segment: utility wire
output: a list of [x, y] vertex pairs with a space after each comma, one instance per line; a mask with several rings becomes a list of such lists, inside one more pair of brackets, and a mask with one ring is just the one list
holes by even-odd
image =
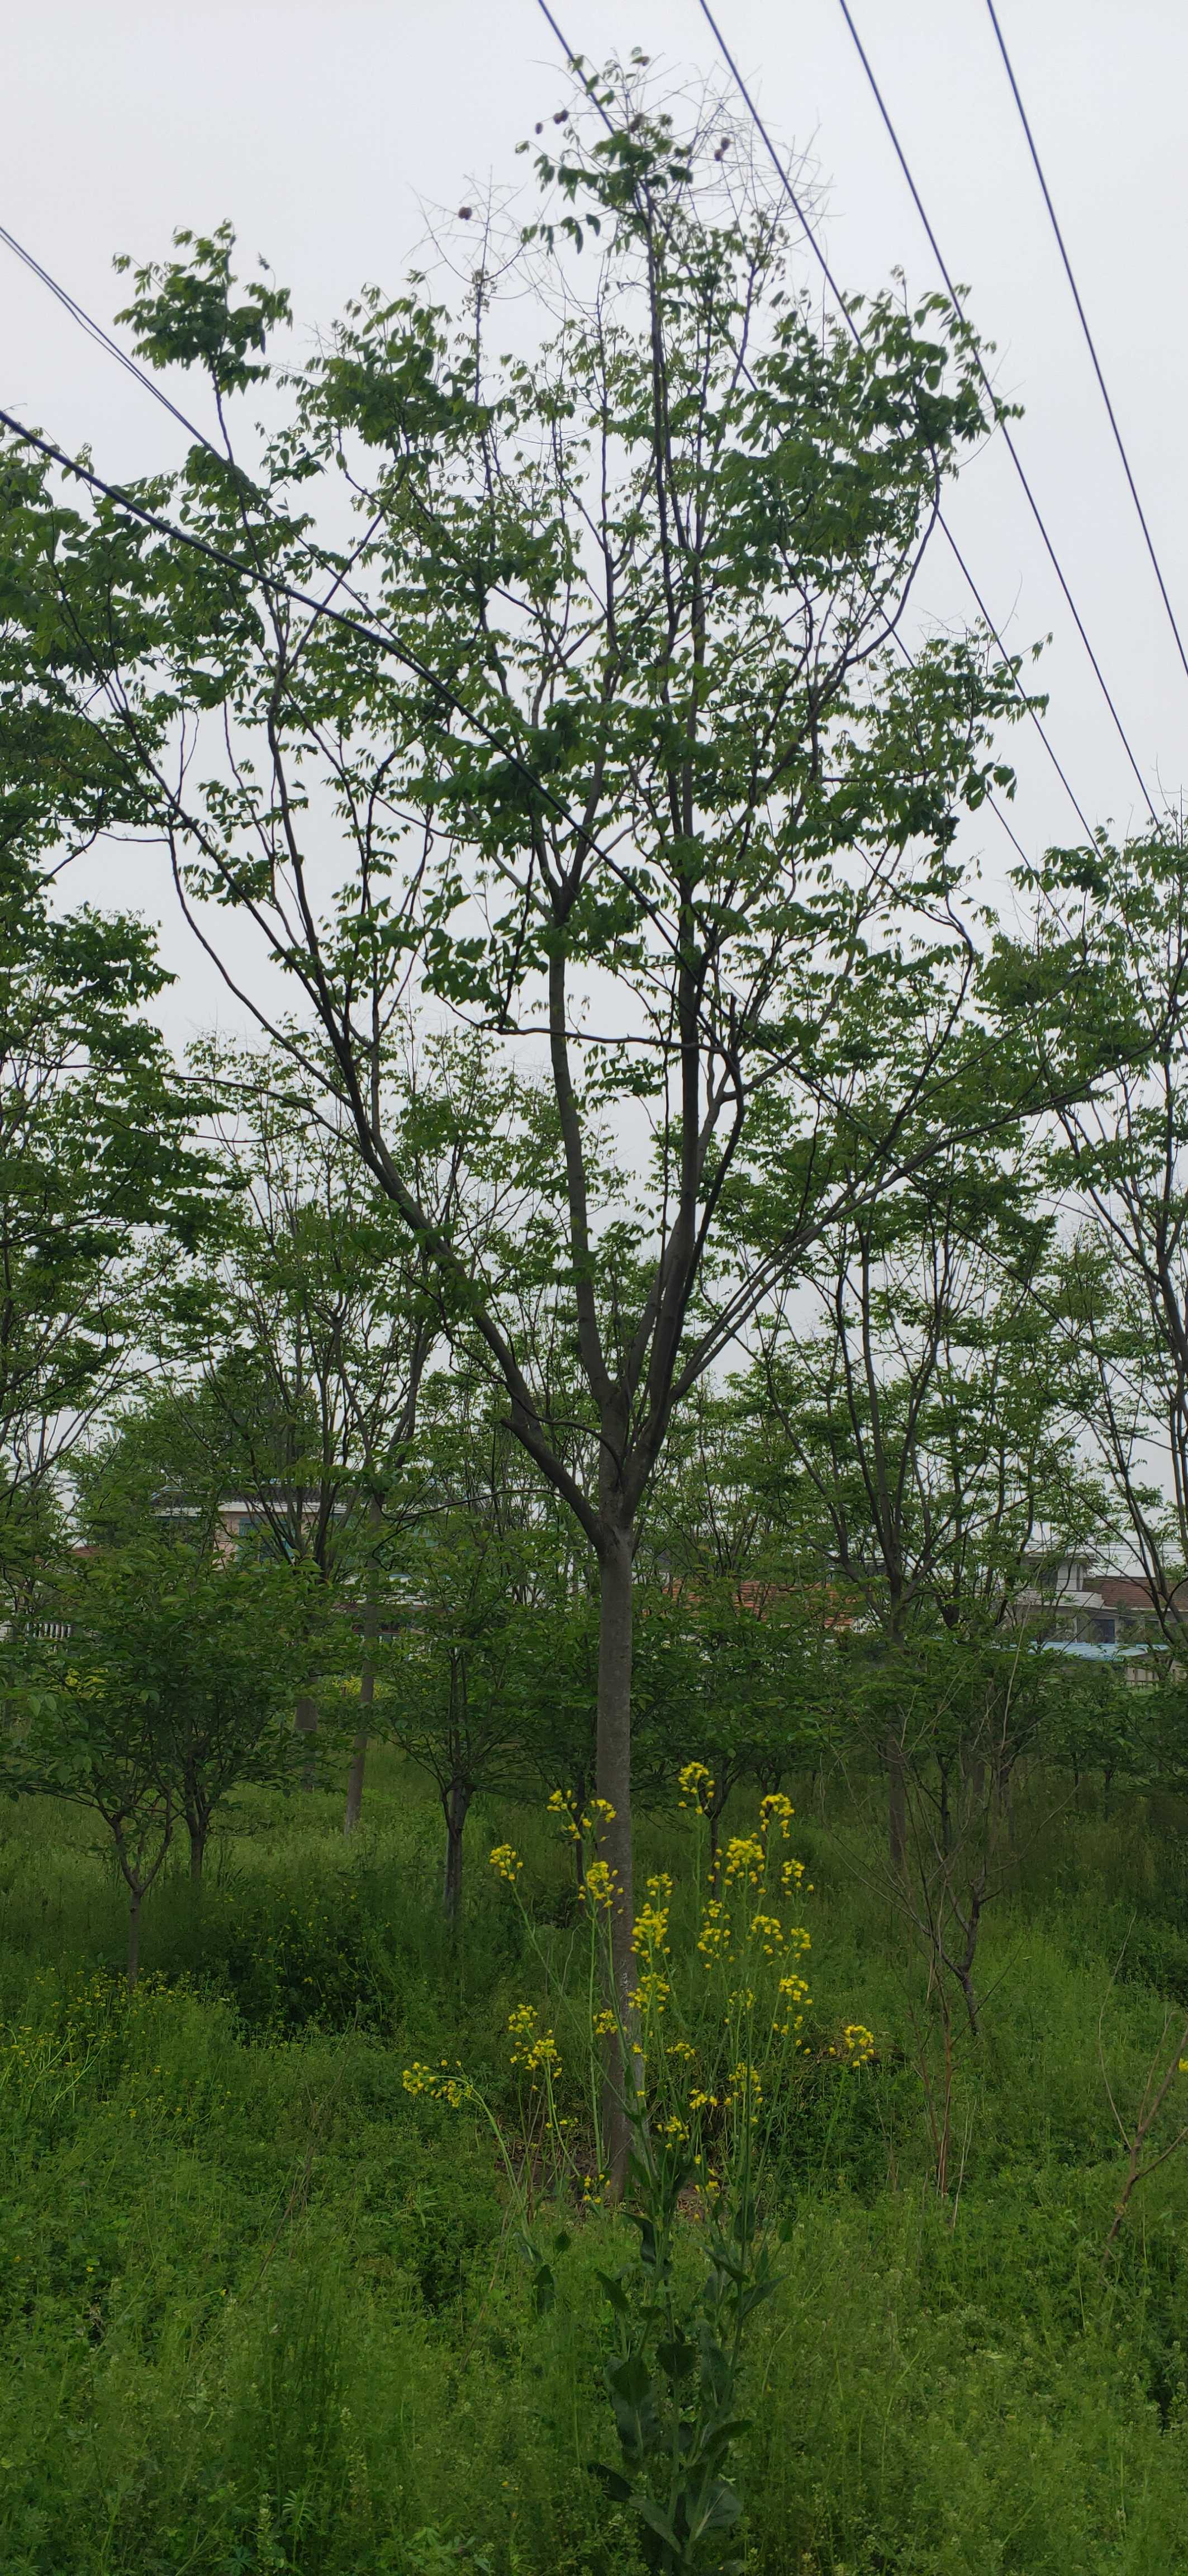
[[[863, 346], [862, 335], [800, 203], [714, 19], [702, 0], [704, 12], [764, 143], [856, 345]], [[605, 107], [582, 67], [582, 57], [571, 48], [547, 0], [537, 0], [537, 5], [560, 46], [570, 68], [575, 70], [609, 134], [615, 129]], [[943, 513], [937, 510], [938, 521], [987, 628], [1008, 666], [1012, 660]], [[1094, 832], [1033, 706], [1027, 702], [1027, 712], [1088, 840], [1093, 842]], [[1026, 867], [1032, 863], [997, 798], [988, 790], [987, 802]], [[893, 639], [908, 668], [916, 668], [914, 656], [896, 629]], [[755, 390], [755, 378], [742, 361], [746, 379]], [[1016, 673], [1014, 683], [1017, 693], [1027, 701]]]
[[208, 541], [183, 525], [172, 522], [20, 422], [4, 409], [0, 409], [0, 427], [167, 540], [182, 546], [243, 579], [311, 611], [399, 660], [506, 760], [516, 773], [547, 802], [557, 816], [631, 891], [675, 956], [681, 956], [680, 944], [665, 927], [655, 907], [647, 902], [624, 868], [504, 737], [474, 711], [393, 632], [323, 601], [270, 571]]
[[1188, 677], [1188, 657], [1143, 507], [1053, 201], [993, 0], [987, 0], [988, 11], [1048, 214], [1125, 475], [1182, 666]]
[[183, 427], [194, 440], [223, 463], [227, 461], [225, 455], [204, 432], [185, 415], [148, 373], [86, 310], [7, 228], [0, 224], [0, 240], [55, 298], [74, 321]]
[[[168, 396], [160, 386], [35, 256], [5, 227], [0, 224], [0, 241], [22, 262], [88, 336], [109, 355], [201, 446], [221, 464], [227, 461], [224, 451]], [[301, 546], [322, 569], [335, 572], [335, 586], [362, 608], [368, 606], [330, 559], [303, 534]], [[990, 793], [987, 799], [1022, 860], [1027, 854], [998, 802]], [[573, 60], [564, 37], [545, 0], [537, 0], [567, 59]], [[615, 865], [595, 841], [588, 844], [615, 869]], [[605, 125], [611, 131], [604, 107], [594, 98]], [[319, 615], [330, 614], [327, 602], [317, 603]], [[895, 639], [906, 659], [912, 660], [898, 635]], [[469, 710], [461, 708], [461, 701], [452, 702], [471, 721]], [[518, 764], [526, 776], [535, 777], [525, 764]], [[265, 504], [270, 518], [277, 515]], [[587, 83], [590, 96], [596, 95]]]
[[[856, 346], [864, 346], [863, 335], [817, 235], [710, 6], [707, 0], [698, 2], [752, 120], [764, 144], [778, 178]], [[1016, 674], [1015, 685], [1046, 754], [1090, 843], [1094, 842], [1094, 832], [1040, 718]], [[937, 521], [988, 631], [1006, 662], [1012, 659], [942, 509], [937, 509]]]
[[[22, 262], [88, 336], [111, 357], [202, 447], [222, 464], [227, 461], [221, 448], [168, 396], [163, 389], [34, 255], [5, 227], [0, 224], [0, 241]], [[199, 544], [190, 531], [169, 528], [169, 523], [145, 511], [127, 495], [74, 463], [48, 442], [37, 439], [7, 415], [0, 415], [13, 434], [39, 447], [43, 453], [82, 476], [94, 487], [131, 510], [163, 533], [171, 533], [192, 547]], [[348, 627], [387, 650], [397, 652], [418, 675], [431, 678], [434, 688], [443, 685], [401, 647], [396, 636], [387, 637], [367, 623], [333, 610], [327, 601], [313, 602], [271, 576], [273, 587], [303, 605], [312, 605], [318, 614]], [[448, 691], [444, 691], [455, 710], [479, 727], [497, 747], [508, 752], [519, 773], [543, 792], [557, 811], [574, 829], [582, 830], [564, 806], [525, 763]], [[312, 560], [335, 575], [335, 585], [360, 606], [367, 606], [340, 571], [304, 534], [299, 541]], [[997, 800], [990, 793], [988, 801], [1020, 857], [1027, 864], [1027, 854]], [[585, 835], [588, 845], [622, 881], [625, 873], [592, 836]], [[538, 2], [567, 58], [574, 59], [545, 0]], [[251, 578], [260, 578], [259, 570], [208, 548], [203, 548]], [[652, 907], [644, 906], [663, 937], [676, 948]], [[907, 648], [897, 635], [896, 639], [908, 660]], [[609, 129], [609, 122], [600, 104], [600, 112]], [[268, 508], [269, 518], [277, 516]]]
[[[999, 417], [999, 427], [1043, 543], [1108, 708], [1121, 743], [1156, 829], [1161, 821], [1061, 565], [1007, 421]], [[858, 32], [847, 0], [838, 2], [955, 311], [964, 327], [969, 328], [967, 317], [877, 79]], [[971, 345], [978, 372], [997, 414], [999, 403], [979, 350], [971, 334]], [[708, 17], [706, 0], [700, 2]]]

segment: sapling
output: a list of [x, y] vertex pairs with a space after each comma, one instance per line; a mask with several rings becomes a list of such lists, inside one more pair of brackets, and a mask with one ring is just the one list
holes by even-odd
[[1102, 2269], [1107, 2265], [1119, 2238], [1135, 2189], [1188, 2141], [1188, 2120], [1181, 2122], [1167, 2142], [1158, 2147], [1153, 2142], [1163, 2110], [1179, 2079], [1188, 2076], [1188, 2020], [1168, 2053], [1168, 2039], [1179, 2017], [1166, 2012], [1161, 2036], [1151, 2058], [1136, 2115], [1128, 2125], [1119, 2110], [1105, 2064], [1102, 2031], [1105, 2010], [1122, 1961], [1118, 1958], [1098, 2020], [1098, 2055], [1111, 2112], [1127, 2155], [1127, 2170], [1103, 2250]]

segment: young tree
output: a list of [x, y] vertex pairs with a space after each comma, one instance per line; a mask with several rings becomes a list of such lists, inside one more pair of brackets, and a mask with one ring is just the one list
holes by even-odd
[[734, 1380], [723, 1394], [699, 1386], [671, 1436], [665, 1466], [651, 1498], [640, 1552], [655, 1571], [652, 1591], [640, 1629], [639, 1694], [650, 1720], [652, 1761], [662, 1766], [667, 1794], [690, 1759], [703, 1766], [697, 1794], [715, 1856], [723, 1813], [733, 1789], [748, 1777], [773, 1791], [789, 1769], [820, 1752], [832, 1691], [828, 1590], [813, 1555], [797, 1545], [772, 1471], [775, 1425], [755, 1415], [748, 1390]]
[[[905, 1866], [909, 1767], [921, 1748], [904, 1735], [907, 1709], [919, 1704], [902, 1659], [909, 1644], [939, 1631], [973, 1646], [1001, 1628], [1042, 1550], [1061, 1554], [1103, 1531], [1105, 1498], [1080, 1459], [1068, 1385], [1057, 1361], [1045, 1303], [1050, 1223], [1035, 1207], [1035, 1183], [1013, 1162], [974, 1152], [934, 1163], [923, 1186], [895, 1191], [830, 1234], [807, 1264], [814, 1300], [807, 1319], [777, 1307], [762, 1321], [749, 1401], [763, 1421], [771, 1507], [786, 1514], [803, 1562], [812, 1559], [859, 1625], [853, 1661], [881, 1661], [862, 1698], [888, 1713], [881, 1751], [889, 1782], [889, 1841], [893, 1868]], [[946, 1707], [962, 1697], [946, 1685]]]
[[14, 1785], [63, 1795], [100, 1813], [111, 1834], [130, 1902], [129, 1983], [137, 1976], [141, 1903], [162, 1867], [178, 1820], [188, 1830], [191, 1879], [199, 1883], [211, 1822], [219, 1805], [242, 1784], [268, 1785], [293, 1778], [294, 1754], [287, 1719], [293, 1688], [328, 1617], [321, 1597], [297, 1569], [269, 1562], [224, 1563], [178, 1543], [144, 1538], [119, 1551], [101, 1550], [58, 1566], [40, 1585], [30, 1610], [25, 1690], [32, 1716], [8, 1743], [8, 1766]]
[[187, 1142], [192, 1106], [170, 1070], [166, 1048], [144, 1013], [168, 979], [156, 961], [151, 935], [138, 921], [86, 911], [60, 918], [51, 911], [48, 879], [9, 853], [0, 860], [0, 1585], [14, 1610], [54, 1535], [63, 1469], [141, 1358], [139, 1324], [153, 1285], [164, 1290], [181, 1241], [191, 1241], [206, 1219], [204, 1159]]
[[39, 1675], [8, 1701], [19, 1714], [3, 1745], [2, 1777], [9, 1794], [48, 1794], [62, 1797], [98, 1816], [111, 1839], [115, 1861], [127, 1891], [128, 1919], [126, 1974], [129, 1991], [139, 1978], [142, 1903], [165, 1863], [178, 1815], [174, 1796], [159, 1767], [156, 1710], [151, 1694], [112, 1685], [84, 1647], [79, 1661], [65, 1659], [56, 1675]]
[[525, 1719], [532, 1703], [521, 1662], [523, 1613], [531, 1601], [537, 1567], [531, 1519], [509, 1474], [508, 1435], [471, 1404], [467, 1387], [440, 1385], [430, 1391], [432, 1414], [426, 1430], [430, 1503], [406, 1559], [391, 1643], [379, 1647], [380, 1705], [400, 1748], [433, 1778], [440, 1799], [446, 1830], [443, 1901], [447, 1921], [456, 1928], [460, 1917], [465, 1823], [474, 1795], [519, 1786], [530, 1768]]
[[[233, 1496], [246, 1506], [256, 1543], [358, 1601], [364, 1648], [360, 1720], [374, 1688], [374, 1637], [383, 1572], [418, 1506], [412, 1455], [420, 1383], [441, 1329], [441, 1299], [425, 1257], [335, 1122], [295, 1095], [291, 1064], [280, 1050], [257, 1052], [207, 1045], [196, 1051], [211, 1102], [212, 1158], [225, 1192], [219, 1223], [210, 1227], [188, 1277], [181, 1329], [172, 1311], [162, 1320], [161, 1375], [99, 1442], [82, 1471], [84, 1526], [109, 1539], [122, 1527], [189, 1526], [198, 1550], [226, 1544], [225, 1507]], [[391, 1124], [400, 1130], [426, 1204], [447, 1209], [458, 1184], [457, 1130], [474, 1118], [486, 1076], [481, 1061], [439, 1044], [390, 1058], [388, 1085]], [[366, 1728], [361, 1722], [348, 1782], [347, 1831], [358, 1820], [362, 1795]], [[308, 1737], [316, 1720], [316, 1699], [303, 1687], [297, 1697], [297, 1728]]]
[[1121, 1001], [1134, 1026], [1129, 1062], [1100, 1082], [1091, 1098], [1065, 1105], [1050, 1167], [1072, 1221], [1058, 1293], [1050, 1301], [1050, 1323], [1087, 1432], [1124, 1512], [1152, 1606], [1169, 1646], [1181, 1656], [1188, 1638], [1188, 873], [1182, 832], [1170, 830], [1118, 848], [1104, 841], [1092, 859], [1057, 851], [1048, 858], [1048, 886], [1061, 901], [1080, 900], [1118, 975]]
[[147, 1551], [129, 1571], [120, 1644], [128, 1668], [157, 1693], [160, 1771], [187, 1826], [191, 1881], [200, 1883], [211, 1823], [219, 1807], [242, 1785], [287, 1785], [295, 1775], [295, 1751], [289, 1724], [294, 1692], [307, 1680], [311, 1659], [332, 1670], [347, 1647], [324, 1592], [304, 1569], [261, 1557], [196, 1562], [175, 1549]]
[[[150, 503], [177, 509], [206, 555], [102, 498], [88, 517], [24, 487], [9, 524], [55, 691], [65, 695], [85, 641], [88, 715], [133, 804], [167, 837], [184, 902], [231, 904], [296, 983], [365, 1162], [472, 1322], [516, 1438], [573, 1513], [597, 1561], [600, 1601], [598, 1755], [622, 1997], [631, 1988], [631, 1598], [637, 1518], [675, 1411], [825, 1226], [986, 1118], [986, 1066], [1025, 1103], [1038, 1097], [1034, 1018], [990, 1031], [979, 1011], [978, 914], [961, 912], [956, 824], [1005, 773], [990, 736], [1021, 701], [978, 639], [932, 638], [905, 667], [892, 646], [946, 476], [986, 427], [968, 336], [941, 302], [879, 298], [864, 311], [862, 345], [806, 307], [775, 201], [765, 201], [716, 110], [679, 136], [634, 71], [607, 77], [598, 113], [579, 91], [560, 157], [539, 156], [544, 213], [510, 258], [486, 227], [462, 310], [369, 292], [290, 385], [288, 416], [250, 458], [199, 450]], [[581, 1441], [551, 1419], [533, 1350], [515, 1338], [517, 1263], [427, 1209], [385, 1120], [377, 1073], [386, 1012], [411, 979], [470, 1025], [541, 1047], [549, 1117], [511, 1115], [505, 1151], [535, 1199], [529, 1251], [576, 1348], [584, 1395]], [[206, 368], [225, 428], [289, 308], [270, 285], [236, 290], [227, 230], [138, 275], [131, 318], [148, 362]], [[328, 606], [296, 609], [282, 582], [308, 593], [313, 519], [346, 488], [364, 531], [350, 556], [330, 543]], [[491, 337], [492, 296], [528, 280], [550, 321], [538, 350], [504, 361]]]

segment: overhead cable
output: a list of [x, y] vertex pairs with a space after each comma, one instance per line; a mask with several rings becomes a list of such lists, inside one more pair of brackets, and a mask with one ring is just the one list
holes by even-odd
[[[971, 349], [1013, 465], [1053, 569], [1104, 698], [1117, 733], [1154, 824], [1159, 828], [1160, 818], [1059, 559], [1016, 444], [1000, 406], [975, 338], [971, 335]], [[838, 2], [955, 311], [964, 328], [970, 329], [967, 317], [881, 89], [858, 32], [848, 0]], [[708, 17], [706, 0], [700, 2]]]
[[400, 661], [487, 742], [544, 801], [590, 852], [599, 857], [642, 903], [648, 917], [677, 957], [682, 949], [620, 863], [508, 741], [462, 700], [394, 631], [330, 605], [279, 576], [168, 519], [66, 452], [0, 407], [0, 427], [161, 536], [245, 580], [309, 610]]
[[[7, 227], [0, 225], [0, 240], [45, 288], [79, 327], [130, 376], [132, 380], [177, 422], [195, 442], [220, 463], [228, 462], [225, 452], [199, 425], [175, 403], [155, 379], [96, 319], [86, 308]], [[334, 573], [334, 586], [370, 615], [368, 604], [346, 579], [343, 571], [302, 531], [299, 540], [302, 548], [320, 568]], [[1091, 829], [1069, 781], [1034, 711], [1029, 710], [1042, 742], [1087, 836], [1092, 838]], [[993, 622], [952, 535], [942, 517], [941, 525], [975, 599], [984, 622], [1007, 660], [1006, 648], [993, 626]], [[360, 633], [367, 633], [366, 622], [346, 620], [330, 611], [328, 601], [314, 601], [284, 585], [273, 582], [273, 586], [300, 603], [311, 607], [317, 617], [331, 615], [333, 621], [358, 626]], [[538, 5], [568, 62], [573, 65], [580, 59], [573, 53], [546, 0], [538, 0]], [[1021, 858], [1026, 859], [1026, 853], [997, 799], [989, 793], [987, 801]], [[102, 484], [98, 477], [90, 477], [93, 485], [130, 508], [134, 505], [118, 487]], [[83, 470], [47, 442], [42, 442], [44, 452], [69, 466], [70, 470], [81, 474]], [[586, 86], [609, 132], [613, 130], [604, 106], [588, 81]], [[914, 668], [913, 657], [897, 633], [894, 639], [904, 659]], [[535, 780], [536, 774], [525, 764], [517, 759], [516, 766], [526, 777]], [[263, 579], [259, 568], [241, 565], [239, 569], [257, 579]], [[460, 701], [452, 700], [452, 705], [470, 721], [470, 712]], [[830, 277], [832, 289], [842, 309], [846, 310], [840, 290]], [[186, 544], [194, 542], [188, 532], [176, 529], [176, 533]], [[33, 436], [11, 423], [15, 434], [29, 440]], [[396, 638], [392, 638], [385, 648], [399, 650]], [[268, 516], [275, 519], [276, 515], [265, 501], [263, 505]], [[383, 643], [383, 636], [373, 630], [372, 640]], [[598, 850], [597, 842], [589, 845], [605, 859], [607, 854]], [[854, 332], [852, 317], [846, 312], [850, 330]], [[773, 148], [768, 137], [764, 134], [769, 150]], [[160, 521], [159, 526], [165, 532], [166, 522]], [[229, 565], [236, 559], [225, 557]]]
[[[615, 129], [605, 106], [583, 68], [583, 58], [571, 48], [547, 0], [537, 0], [537, 5], [555, 37], [570, 68], [576, 72], [609, 134]], [[862, 345], [861, 335], [783, 171], [777, 159], [777, 169], [857, 345]], [[995, 627], [971, 573], [941, 512], [937, 513], [939, 523], [976, 602], [984, 622], [1008, 665], [1011, 658]], [[1050, 760], [1089, 841], [1095, 837], [1079, 801], [1032, 705], [1026, 707]], [[987, 790], [987, 803], [1026, 867], [1032, 862], [996, 796]], [[749, 98], [741, 78], [719, 35], [718, 39], [737, 84], [774, 160], [776, 152]], [[916, 660], [896, 628], [891, 636], [904, 662], [914, 671]], [[743, 373], [753, 390], [757, 390], [751, 369], [740, 359]], [[1025, 697], [1016, 675], [1015, 687]]]
[[[698, 0], [746, 108], [766, 148], [778, 178], [856, 346], [864, 346], [863, 335], [816, 232], [753, 99], [707, 0]], [[987, 630], [1007, 663], [1012, 659], [942, 509], [937, 509], [937, 522], [973, 598]], [[1025, 703], [1030, 721], [1090, 843], [1096, 837], [1040, 718], [1016, 674], [1015, 689]]]
[[206, 433], [188, 418], [147, 371], [123, 348], [7, 228], [0, 224], [0, 240], [54, 297], [80, 328], [108, 354], [209, 453], [226, 463], [226, 458]]
[[1188, 677], [1188, 658], [1134, 476], [1053, 201], [993, 0], [987, 0], [988, 11], [1048, 214], [1119, 455], [1182, 666]]

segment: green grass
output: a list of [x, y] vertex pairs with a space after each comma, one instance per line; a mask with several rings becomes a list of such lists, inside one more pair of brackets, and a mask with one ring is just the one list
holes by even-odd
[[[474, 2119], [407, 2096], [400, 2073], [411, 2057], [460, 2059], [511, 2116], [503, 2028], [512, 2003], [539, 1992], [539, 1975], [484, 1849], [507, 1832], [524, 1852], [543, 1937], [562, 1947], [574, 1905], [564, 1860], [542, 1820], [500, 1807], [473, 1818], [464, 1938], [453, 1950], [438, 1919], [438, 1813], [415, 1781], [381, 1756], [368, 1786], [366, 1827], [347, 1853], [336, 1795], [251, 1799], [218, 1839], [200, 1901], [177, 1869], [146, 1905], [143, 1988], [129, 2005], [120, 1991], [121, 1896], [84, 1820], [44, 1802], [0, 1814], [0, 2568], [5, 2576], [384, 2576], [488, 2569], [497, 2576], [631, 2576], [635, 2539], [583, 2465], [607, 2448], [598, 2269], [617, 2259], [605, 2212], [571, 2226], [554, 2308], [538, 2317], [513, 2246], [495, 2157]], [[814, 2042], [797, 2089], [767, 2107], [771, 2214], [785, 2226], [781, 2286], [755, 2344], [743, 2484], [747, 2567], [766, 2576], [1156, 2576], [1188, 2569], [1188, 2306], [1185, 2295], [1188, 2158], [1172, 2157], [1136, 2197], [1117, 2262], [1102, 2275], [1101, 2251], [1124, 2169], [1099, 2055], [1121, 2105], [1137, 2100], [1169, 1999], [1188, 1993], [1188, 1850], [1182, 1813], [1131, 1808], [1021, 1833], [1018, 1885], [986, 1914], [981, 1979], [994, 1988], [979, 2046], [962, 2045], [954, 2085], [956, 2205], [937, 2202], [912, 2026], [923, 2005], [919, 1971], [863, 1870], [858, 1827], [809, 1821], [797, 1844], [810, 1860]], [[825, 2055], [830, 2030], [859, 2017], [876, 2031], [878, 2062], [843, 2078]], [[654, 1820], [643, 1827], [644, 1865], [682, 1868], [682, 1829]]]

